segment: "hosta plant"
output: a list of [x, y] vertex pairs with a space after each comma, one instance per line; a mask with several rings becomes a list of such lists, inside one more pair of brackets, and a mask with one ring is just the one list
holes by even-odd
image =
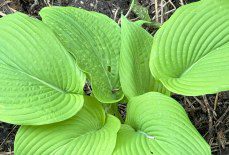
[[[136, 22], [130, 22], [123, 16], [121, 20], [121, 28], [116, 22], [104, 15], [71, 7], [48, 7], [41, 10], [42, 21], [27, 16], [21, 13], [16, 13], [0, 18], [0, 121], [21, 125], [16, 135], [14, 151], [16, 155], [47, 155], [51, 154], [82, 155], [187, 155], [211, 155], [209, 146], [191, 123], [186, 113], [180, 104], [170, 97], [171, 92], [186, 95], [200, 95], [222, 91], [229, 90], [229, 0], [202, 0], [179, 8], [174, 14], [157, 32], [154, 37], [140, 26], [144, 21]], [[117, 103], [127, 101], [127, 107], [125, 120], [116, 117], [118, 113]], [[86, 81], [90, 83], [92, 90], [90, 96], [85, 95], [83, 89]]]

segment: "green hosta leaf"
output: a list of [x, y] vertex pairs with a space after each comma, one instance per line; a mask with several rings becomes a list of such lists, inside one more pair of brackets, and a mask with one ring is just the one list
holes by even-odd
[[189, 119], [181, 105], [171, 98], [159, 93], [151, 92], [131, 99], [128, 104], [127, 111], [127, 116], [126, 121], [119, 132], [116, 147], [114, 151], [114, 155], [180, 155], [211, 155], [210, 147], [208, 145], [195, 128], [191, 123]]
[[165, 93], [169, 93], [168, 92], [159, 81], [155, 81], [153, 77], [150, 72], [149, 65], [149, 60], [151, 48], [153, 41], [153, 37], [146, 31], [142, 28], [136, 24], [129, 22], [123, 15], [122, 20], [122, 25], [121, 30], [122, 32], [121, 41], [120, 66], [120, 79], [123, 91], [125, 95], [129, 98], [143, 94], [150, 91], [157, 91]]
[[148, 8], [140, 5], [141, 4], [137, 1], [139, 0], [132, 0], [131, 6], [134, 13], [141, 19], [146, 21], [151, 22], [151, 19], [149, 15]]
[[70, 7], [49, 7], [41, 10], [40, 14], [44, 22], [51, 27], [65, 47], [75, 58], [80, 68], [84, 71], [90, 75], [94, 95], [100, 101], [104, 103], [111, 103], [120, 100], [123, 96], [120, 86], [118, 71], [118, 64], [120, 49], [120, 28], [117, 23], [107, 17], [107, 16], [93, 12], [89, 12], [81, 9]]
[[229, 22], [229, 1], [223, 0], [214, 1], [212, 0], [205, 0], [194, 3], [184, 6], [177, 10], [173, 16], [168, 20], [156, 34], [152, 50], [150, 66], [153, 75], [158, 79], [171, 91], [185, 95], [199, 95], [219, 92], [220, 91], [229, 90]]
[[136, 24], [134, 25], [143, 26], [144, 24], [148, 24], [152, 23], [144, 20], [138, 20], [134, 22]]
[[138, 1], [139, 0], [132, 0], [130, 8], [140, 19], [141, 19], [143, 20], [139, 20], [134, 23], [137, 23], [138, 25], [142, 25], [144, 24], [150, 27], [158, 28], [162, 25], [161, 24], [155, 21], [152, 21], [150, 17], [148, 12], [148, 8], [146, 7], [141, 6]]
[[46, 25], [39, 21], [31, 18], [21, 13], [15, 13], [15, 14], [4, 17], [0, 19], [0, 90], [0, 120], [3, 121], [16, 124], [30, 124], [30, 125], [51, 123], [64, 120], [76, 114], [80, 110], [83, 105], [83, 98], [82, 93], [85, 80], [85, 76], [76, 66], [74, 61], [58, 40], [50, 29]]
[[54, 154], [67, 155], [111, 155], [112, 152], [115, 146], [116, 141], [117, 133], [120, 127], [120, 123], [118, 119], [111, 115], [105, 116], [105, 113], [101, 105], [94, 98], [90, 97], [85, 97], [85, 102], [83, 107], [76, 115], [69, 119], [65, 121], [53, 124], [40, 126], [22, 126], [19, 130], [16, 136], [15, 143], [15, 154], [20, 155], [26, 155], [24, 154], [33, 155], [50, 155]]

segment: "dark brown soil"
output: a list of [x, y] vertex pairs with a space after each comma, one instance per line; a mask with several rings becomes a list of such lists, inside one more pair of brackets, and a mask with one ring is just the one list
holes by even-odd
[[215, 95], [209, 95], [197, 97], [187, 97], [175, 95], [173, 97], [182, 104], [188, 114], [189, 117], [197, 129], [206, 140], [211, 146], [212, 152], [215, 155], [229, 155], [229, 92], [222, 92]]
[[[213, 155], [229, 155], [229, 92], [223, 92], [213, 95], [209, 95], [197, 97], [189, 97], [174, 95], [173, 96], [176, 100], [180, 102], [187, 112], [191, 120], [195, 126], [201, 134], [211, 146]], [[105, 14], [117, 21], [119, 20], [121, 13], [125, 14], [128, 12], [130, 4], [130, 0], [50, 0], [52, 1], [46, 0], [0, 0], [0, 17], [2, 13], [6, 14], [13, 13], [15, 10], [20, 11], [35, 17], [39, 18], [38, 13], [40, 9], [44, 7], [49, 5], [62, 6], [73, 6], [95, 11]], [[163, 8], [164, 12], [161, 16], [155, 14], [155, 0], [139, 0], [140, 4], [148, 8], [150, 17], [155, 20], [162, 23], [167, 20], [176, 9], [182, 5], [187, 3], [193, 2], [198, 0], [164, 0], [162, 5], [161, 0], [157, 0], [158, 4], [158, 10]], [[13, 143], [14, 139], [18, 126], [12, 125], [6, 123], [0, 122], [0, 154], [13, 154]], [[131, 12], [128, 17], [128, 18], [132, 20], [136, 20], [137, 16]], [[125, 106], [119, 106], [123, 109], [125, 109]], [[123, 114], [123, 110], [121, 110]]]

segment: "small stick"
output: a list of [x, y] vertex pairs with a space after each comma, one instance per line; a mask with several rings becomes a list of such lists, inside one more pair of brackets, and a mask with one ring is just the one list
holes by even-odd
[[14, 153], [14, 151], [10, 151], [12, 152], [0, 152], [0, 155], [13, 155]]
[[163, 0], [161, 0], [161, 23], [165, 22], [164, 21], [164, 11]]
[[15, 129], [17, 126], [16, 124], [11, 131], [9, 133], [5, 139], [0, 145], [0, 147], [7, 141], [10, 135]]
[[94, 8], [96, 11], [98, 4], [98, 0], [96, 0]]
[[14, 9], [9, 7], [9, 8], [13, 14], [14, 13], [18, 11]]
[[218, 103], [218, 99], [219, 93], [217, 93], [215, 97], [214, 106], [214, 112], [216, 110]]
[[2, 6], [8, 6], [6, 5], [12, 2], [10, 1], [4, 1], [4, 2], [0, 4], [0, 8], [4, 7]]
[[114, 16], [114, 21], [116, 21], [118, 13], [120, 9], [120, 7], [117, 7], [117, 11], [116, 9]]
[[2, 17], [7, 15], [5, 14], [4, 13], [0, 11], [0, 16], [2, 16]]
[[195, 108], [191, 102], [187, 97], [184, 97], [185, 101], [187, 101], [187, 102], [191, 108], [195, 109]]
[[206, 113], [206, 108], [204, 104], [196, 97], [194, 95], [195, 100], [199, 103], [203, 111]]
[[183, 5], [184, 5], [184, 1], [182, 0], [180, 0], [180, 4]]
[[217, 133], [217, 140], [218, 140], [220, 145], [221, 145], [223, 149], [225, 149], [226, 139], [224, 132], [221, 130], [218, 132]]
[[[132, 0], [132, 1], [129, 8], [127, 12], [124, 16], [127, 18], [131, 12], [133, 7], [135, 3], [135, 0]], [[118, 21], [118, 24], [122, 23], [121, 22], [121, 17]]]
[[222, 122], [226, 116], [227, 114], [228, 112], [229, 114], [229, 106], [225, 111], [223, 115], [217, 120], [216, 125], [217, 127], [221, 122], [222, 124]]
[[170, 0], [167, 1], [172, 5], [174, 9], [177, 9], [173, 2]]
[[158, 4], [157, 0], [154, 0], [155, 8], [155, 18], [157, 22], [159, 21], [158, 16]]
[[204, 95], [203, 97], [205, 105], [207, 109], [209, 121], [208, 125], [209, 127], [208, 132], [209, 134], [208, 133], [208, 138], [207, 138], [210, 143], [213, 133], [213, 121], [212, 117], [209, 103], [206, 96]]
[[[175, 11], [177, 9], [173, 9], [173, 10], [168, 11], [163, 14], [166, 15]], [[157, 16], [160, 17], [161, 17], [161, 15]], [[155, 18], [154, 16], [153, 21]], [[160, 11], [159, 10], [159, 12], [160, 12]]]
[[135, 4], [135, 0], [132, 0], [131, 4], [130, 5], [129, 9], [125, 15], [126, 19], [128, 17], [132, 10]]

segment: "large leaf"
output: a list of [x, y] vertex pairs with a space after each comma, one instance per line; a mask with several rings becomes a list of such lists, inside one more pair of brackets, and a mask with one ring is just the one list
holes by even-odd
[[121, 38], [121, 42], [120, 65], [120, 79], [123, 91], [125, 95], [129, 98], [140, 95], [150, 91], [157, 91], [165, 93], [168, 93], [161, 83], [161, 82], [155, 80], [150, 72], [149, 65], [149, 60], [153, 38], [148, 32], [136, 24], [130, 22], [122, 15]]
[[111, 103], [120, 100], [123, 96], [120, 86], [118, 71], [118, 65], [120, 49], [120, 28], [117, 23], [107, 17], [107, 16], [93, 12], [89, 12], [85, 10], [80, 9], [71, 7], [49, 7], [41, 10], [40, 14], [44, 22], [51, 27], [65, 47], [75, 58], [80, 68], [84, 71], [90, 75], [92, 86], [93, 92], [96, 98], [100, 101], [106, 103]]
[[156, 92], [151, 92], [131, 99], [128, 104], [127, 111], [127, 116], [126, 121], [119, 132], [116, 147], [114, 151], [114, 155], [181, 155], [211, 155], [210, 147], [208, 145], [195, 128], [191, 123], [183, 108], [176, 101], [171, 98]]
[[85, 80], [85, 76], [76, 66], [74, 61], [58, 40], [50, 29], [40, 21], [31, 18], [21, 13], [15, 13], [15, 14], [4, 17], [0, 19], [0, 99], [0, 120], [3, 121], [16, 124], [28, 124], [32, 125], [39, 124], [44, 124], [56, 122], [64, 120], [76, 114], [80, 110], [83, 105], [83, 88]]
[[199, 95], [219, 92], [220, 91], [229, 90], [229, 15], [229, 0], [202, 0], [202, 1], [186, 5], [178, 9], [175, 13], [162, 27], [156, 34], [153, 45], [150, 63], [151, 70], [154, 76], [158, 79], [171, 91], [185, 95]]
[[112, 152], [115, 146], [116, 141], [117, 133], [120, 127], [120, 123], [118, 119], [111, 115], [106, 116], [101, 104], [97, 102], [94, 98], [90, 97], [85, 97], [85, 102], [83, 108], [76, 115], [69, 119], [65, 121], [53, 124], [40, 126], [22, 126], [19, 130], [16, 136], [15, 145], [15, 154], [22, 155], [49, 155], [54, 154], [65, 155], [111, 155]]

